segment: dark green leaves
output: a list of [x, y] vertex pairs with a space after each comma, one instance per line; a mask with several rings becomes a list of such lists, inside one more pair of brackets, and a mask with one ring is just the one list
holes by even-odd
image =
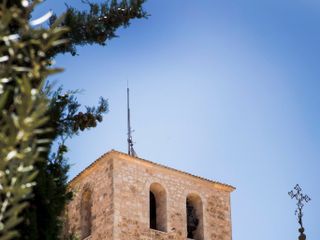
[[[144, 0], [133, 0], [129, 1], [127, 0], [117, 1], [109, 1], [99, 4], [88, 1], [84, 1], [89, 5], [89, 11], [80, 11], [72, 7], [68, 7], [65, 14], [65, 19], [61, 22], [61, 26], [66, 26], [71, 30], [64, 37], [69, 40], [68, 44], [60, 46], [59, 48], [56, 48], [50, 53], [54, 56], [59, 53], [71, 53], [72, 55], [76, 55], [76, 46], [81, 46], [89, 44], [94, 44], [105, 45], [106, 41], [116, 37], [116, 30], [121, 27], [128, 27], [132, 19], [136, 19], [147, 18], [148, 14], [143, 9]], [[55, 16], [51, 19], [52, 23], [56, 18]]]

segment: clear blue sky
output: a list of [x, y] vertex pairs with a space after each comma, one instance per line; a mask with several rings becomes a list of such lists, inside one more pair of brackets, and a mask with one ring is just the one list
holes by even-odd
[[[126, 80], [130, 81], [132, 100], [132, 123], [134, 130], [135, 149], [140, 157], [212, 179], [234, 185], [237, 189], [232, 195], [233, 240], [245, 240], [298, 239], [297, 224], [294, 214], [295, 202], [290, 199], [287, 193], [298, 182], [313, 199], [305, 209], [305, 223], [308, 240], [320, 239], [320, 93], [320, 2], [316, 0], [205, 0], [151, 0], [144, 6], [151, 15], [148, 20], [133, 21], [129, 29], [117, 31], [120, 37], [109, 42], [106, 47], [94, 46], [79, 48], [79, 57], [61, 56], [56, 59], [57, 65], [66, 67], [66, 72], [53, 77], [67, 89], [85, 89], [84, 93], [79, 96], [79, 101], [85, 105], [94, 105], [101, 95], [109, 99], [110, 113], [105, 116], [103, 123], [96, 128], [69, 141], [70, 151], [68, 156], [72, 164], [70, 179], [101, 155], [111, 149], [126, 151]], [[64, 7], [63, 1], [47, 0], [37, 15], [50, 8], [58, 12]], [[69, 5], [80, 6], [80, 1], [66, 1]]]

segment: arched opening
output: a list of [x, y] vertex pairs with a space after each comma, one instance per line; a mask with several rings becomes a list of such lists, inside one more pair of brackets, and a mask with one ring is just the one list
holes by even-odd
[[88, 189], [83, 192], [81, 200], [80, 212], [81, 218], [81, 239], [84, 239], [91, 235], [92, 225], [92, 194], [90, 190]]
[[166, 232], [167, 230], [167, 213], [166, 196], [166, 192], [164, 188], [159, 184], [158, 183], [154, 183], [150, 186], [149, 201], [149, 206], [150, 228], [153, 229]]
[[198, 195], [194, 194], [189, 194], [187, 197], [186, 201], [187, 225], [187, 238], [190, 239], [198, 240], [202, 240], [204, 239], [203, 228], [203, 210], [202, 201], [200, 197]]

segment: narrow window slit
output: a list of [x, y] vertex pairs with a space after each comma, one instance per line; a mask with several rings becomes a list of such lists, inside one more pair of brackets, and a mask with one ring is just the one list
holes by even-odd
[[156, 200], [154, 195], [150, 190], [150, 228], [153, 229], [157, 229], [157, 224], [156, 219], [157, 221], [156, 208]]
[[82, 195], [81, 202], [80, 211], [81, 235], [81, 239], [84, 239], [91, 235], [92, 227], [92, 195], [90, 190], [85, 190]]

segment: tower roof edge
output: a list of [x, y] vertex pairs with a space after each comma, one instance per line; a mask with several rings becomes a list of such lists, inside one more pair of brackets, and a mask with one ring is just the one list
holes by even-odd
[[195, 178], [208, 182], [214, 185], [214, 187], [220, 190], [229, 192], [233, 192], [236, 188], [228, 184], [226, 184], [216, 181], [202, 177], [183, 171], [164, 165], [148, 160], [136, 156], [132, 156], [122, 152], [113, 149], [105, 153], [98, 158], [87, 167], [79, 173], [72, 179], [69, 181], [68, 185], [72, 184], [77, 179], [85, 172], [91, 168], [106, 157], [109, 156], [111, 159], [113, 155], [114, 156], [122, 157], [128, 160], [130, 159], [135, 160], [153, 165], [162, 168], [169, 170]]

